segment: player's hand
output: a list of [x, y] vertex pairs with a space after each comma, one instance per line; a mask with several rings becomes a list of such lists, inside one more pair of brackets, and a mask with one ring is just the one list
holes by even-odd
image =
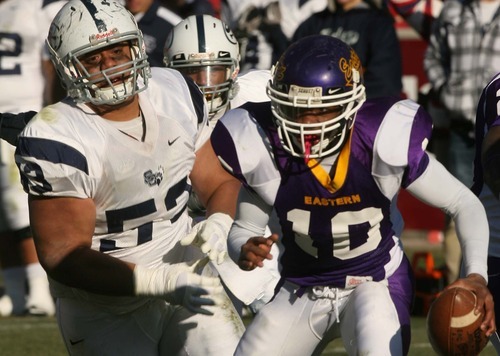
[[232, 224], [233, 220], [229, 215], [221, 213], [216, 213], [211, 215], [205, 220], [200, 222], [194, 226], [189, 234], [180, 241], [181, 245], [186, 246], [191, 244], [200, 247], [201, 251], [209, 256], [210, 260], [218, 264], [223, 262], [227, 254], [227, 237]]
[[223, 300], [223, 288], [219, 278], [203, 276], [188, 270], [181, 270], [184, 268], [180, 266], [180, 270], [177, 274], [175, 280], [175, 286], [174, 290], [166, 295], [166, 300], [172, 304], [182, 305], [192, 312], [209, 315], [214, 315], [206, 306], [222, 305]]
[[163, 298], [172, 304], [183, 306], [192, 312], [209, 315], [213, 315], [213, 313], [208, 307], [222, 304], [224, 299], [224, 294], [222, 285], [218, 277], [209, 277], [200, 275], [202, 268], [208, 263], [208, 257], [201, 260], [173, 264], [167, 267], [156, 269], [150, 269], [137, 265], [134, 270], [135, 284], [135, 295], [156, 296]]
[[460, 279], [446, 287], [446, 289], [456, 287], [460, 287], [471, 291], [477, 296], [476, 314], [480, 313], [484, 305], [485, 314], [481, 328], [487, 336], [491, 336], [496, 329], [494, 307], [493, 298], [488, 288], [485, 279], [481, 275], [473, 273], [464, 278]]
[[279, 236], [277, 234], [273, 234], [267, 238], [261, 236], [251, 237], [241, 248], [240, 256], [238, 262], [239, 267], [243, 270], [250, 271], [258, 267], [263, 267], [263, 263], [265, 259], [271, 260], [273, 257], [270, 252], [272, 245], [278, 241]]

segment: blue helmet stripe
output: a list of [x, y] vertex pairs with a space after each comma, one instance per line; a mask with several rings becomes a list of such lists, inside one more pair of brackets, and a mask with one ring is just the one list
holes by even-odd
[[198, 37], [198, 47], [199, 47], [198, 51], [199, 53], [203, 53], [207, 52], [206, 45], [206, 41], [204, 25], [204, 20], [203, 15], [197, 15], [196, 18]]
[[97, 28], [100, 33], [105, 32], [107, 31], [107, 27], [104, 21], [103, 21], [95, 16], [98, 12], [98, 11], [92, 0], [82, 0], [83, 5], [86, 7], [89, 13], [92, 17], [93, 18]]

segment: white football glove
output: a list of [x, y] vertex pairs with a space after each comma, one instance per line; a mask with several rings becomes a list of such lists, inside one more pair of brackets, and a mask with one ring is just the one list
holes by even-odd
[[210, 260], [220, 265], [224, 260], [227, 254], [227, 237], [233, 220], [229, 215], [222, 213], [216, 213], [211, 215], [206, 219], [194, 225], [190, 233], [183, 238], [180, 242], [181, 245], [186, 246], [191, 244], [201, 248], [201, 251], [209, 256]]
[[135, 285], [135, 291], [136, 295], [145, 296], [155, 296], [163, 298], [170, 303], [176, 305], [182, 305], [192, 312], [209, 315], [214, 313], [205, 307], [208, 306], [219, 305], [223, 303], [224, 297], [223, 288], [218, 277], [212, 277], [202, 276], [196, 273], [209, 261], [206, 257], [204, 259], [174, 264], [167, 267], [155, 269], [150, 269], [136, 264], [134, 271]]

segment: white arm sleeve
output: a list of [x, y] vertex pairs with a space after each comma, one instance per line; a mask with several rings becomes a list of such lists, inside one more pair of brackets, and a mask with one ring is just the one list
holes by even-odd
[[259, 236], [265, 236], [265, 231], [272, 212], [272, 207], [266, 203], [256, 194], [250, 191], [248, 188], [242, 187], [239, 193], [237, 205], [237, 213], [228, 237], [228, 251], [229, 255], [234, 262], [238, 263], [241, 247], [247, 242], [250, 237]]
[[489, 237], [489, 229], [485, 210], [479, 199], [464, 185], [454, 177], [433, 157], [430, 157], [429, 165], [419, 178], [412, 183], [407, 189], [410, 193], [425, 203], [441, 209], [454, 219], [463, 255], [463, 265], [466, 276], [472, 273], [478, 273], [488, 281], [487, 270], [487, 256]]
[[243, 187], [239, 194], [237, 215], [229, 233], [228, 242], [228, 249], [229, 255], [234, 262], [220, 264], [216, 266], [217, 270], [226, 285], [237, 298], [247, 305], [251, 305], [254, 310], [259, 308], [270, 300], [274, 294], [275, 287], [280, 278], [277, 258], [278, 260], [279, 251], [275, 243], [270, 251], [273, 255], [273, 260], [265, 260], [263, 268], [257, 268], [251, 271], [243, 271], [238, 267], [237, 262], [239, 258], [241, 247], [250, 237], [257, 236], [264, 236], [266, 225], [269, 219], [269, 215], [272, 211], [272, 207], [263, 202], [261, 198], [254, 193]]

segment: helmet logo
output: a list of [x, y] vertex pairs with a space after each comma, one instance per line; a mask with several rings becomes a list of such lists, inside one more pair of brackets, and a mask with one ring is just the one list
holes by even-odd
[[48, 38], [47, 40], [54, 51], [55, 51], [59, 50], [62, 44], [62, 36], [60, 30], [60, 29], [56, 24], [52, 23]]
[[94, 42], [110, 37], [118, 33], [118, 29], [116, 28], [112, 29], [103, 33], [92, 34], [89, 39], [90, 43]]
[[279, 63], [278, 64], [275, 69], [275, 76], [276, 80], [280, 81], [284, 79], [285, 71], [286, 71], [286, 67]]
[[332, 95], [341, 90], [340, 88], [329, 88], [327, 92], [328, 95]]
[[343, 58], [341, 58], [339, 62], [339, 66], [340, 70], [344, 73], [345, 76], [346, 86], [353, 86], [353, 69], [357, 70], [360, 73], [361, 63], [359, 58], [353, 49], [350, 49], [350, 52], [349, 59]]

